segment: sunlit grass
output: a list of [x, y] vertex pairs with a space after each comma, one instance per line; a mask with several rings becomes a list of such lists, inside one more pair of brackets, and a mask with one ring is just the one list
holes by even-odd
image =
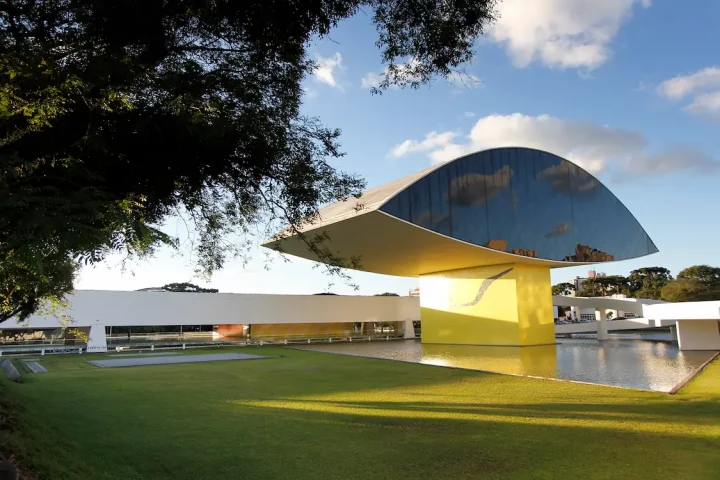
[[[42, 362], [51, 373], [31, 376], [26, 384], [2, 383], [2, 389], [24, 407], [19, 431], [13, 438], [34, 468], [52, 478], [197, 479], [235, 478], [350, 479], [601, 478], [715, 478], [720, 468], [720, 365], [715, 364], [678, 395], [504, 376], [387, 361], [266, 347], [242, 350], [274, 357], [264, 360], [109, 369], [90, 367], [80, 355], [50, 357]], [[191, 354], [219, 352], [215, 349], [187, 352]]]

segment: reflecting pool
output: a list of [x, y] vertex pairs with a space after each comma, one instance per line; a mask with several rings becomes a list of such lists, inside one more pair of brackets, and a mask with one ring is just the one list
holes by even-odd
[[505, 347], [423, 344], [418, 340], [383, 342], [325, 344], [310, 345], [300, 348], [317, 351], [396, 360], [433, 365], [453, 367], [510, 374], [579, 381], [591, 383], [667, 392], [691, 374], [716, 353], [711, 351], [680, 352], [675, 343], [659, 341], [616, 339], [599, 342], [595, 339], [574, 339], [558, 339], [557, 345], [530, 347]]

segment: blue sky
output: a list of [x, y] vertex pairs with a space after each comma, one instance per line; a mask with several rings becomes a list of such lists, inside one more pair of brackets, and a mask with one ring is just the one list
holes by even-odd
[[[361, 174], [371, 188], [465, 153], [494, 146], [514, 145], [541, 148], [572, 160], [600, 178], [640, 221], [661, 252], [641, 259], [599, 265], [595, 269], [611, 274], [627, 274], [631, 269], [655, 265], [667, 267], [674, 274], [686, 266], [703, 263], [720, 266], [720, 186], [720, 59], [715, 48], [720, 42], [716, 21], [720, 16], [720, 3], [715, 0], [672, 1], [664, 0], [507, 0], [499, 4], [501, 19], [477, 42], [477, 58], [450, 82], [440, 79], [418, 90], [391, 89], [382, 95], [370, 95], [369, 87], [384, 68], [374, 44], [377, 33], [364, 12], [343, 23], [327, 38], [314, 43], [309, 49], [321, 68], [306, 81], [305, 114], [319, 116], [326, 125], [341, 128], [344, 157], [333, 163], [338, 169]], [[248, 265], [233, 261], [209, 281], [193, 277], [192, 256], [187, 247], [179, 252], [161, 251], [154, 259], [119, 268], [119, 259], [113, 257], [101, 265], [85, 268], [76, 282], [76, 288], [127, 290], [185, 281], [211, 286], [227, 292], [310, 294], [328, 290], [350, 294], [354, 291], [304, 260], [267, 262], [259, 248]], [[403, 294], [417, 285], [416, 279], [351, 272], [361, 295], [390, 291]], [[588, 267], [553, 270], [554, 283], [585, 274]], [[172, 233], [182, 228], [172, 219], [165, 228]]]

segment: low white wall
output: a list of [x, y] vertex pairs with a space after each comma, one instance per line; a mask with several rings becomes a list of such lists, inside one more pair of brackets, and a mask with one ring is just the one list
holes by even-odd
[[717, 321], [696, 320], [677, 321], [677, 333], [679, 350], [720, 350], [720, 340], [719, 325]]
[[695, 302], [667, 303], [655, 305], [643, 305], [643, 316], [648, 319], [663, 320], [715, 320], [720, 319], [720, 301], [705, 301], [703, 302]]
[[649, 305], [658, 304], [664, 305], [666, 303], [659, 300], [639, 299], [630, 298], [596, 297], [553, 296], [553, 305], [568, 307], [569, 306], [583, 308], [590, 308], [595, 309], [599, 308], [615, 310], [632, 313], [639, 315], [643, 315], [643, 308]]
[[[640, 329], [663, 326], [670, 326], [670, 324], [656, 324], [645, 319], [608, 320], [606, 321], [608, 331], [615, 331]], [[594, 322], [578, 323], [560, 324], [555, 326], [555, 330], [558, 334], [581, 333], [590, 333], [597, 332], [599, 321]]]
[[[79, 290], [67, 298], [70, 306], [64, 313], [72, 318], [71, 326], [76, 327], [97, 325], [114, 326], [250, 324], [360, 322], [386, 322], [414, 320], [420, 320], [419, 297], [307, 295], [287, 295], [204, 293], [192, 293]], [[14, 318], [0, 324], [0, 329], [23, 328], [49, 328], [62, 326], [58, 318], [45, 316], [32, 316], [24, 322], [18, 323]]]

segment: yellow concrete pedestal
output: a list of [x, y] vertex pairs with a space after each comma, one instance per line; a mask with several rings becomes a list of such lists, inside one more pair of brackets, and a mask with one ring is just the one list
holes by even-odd
[[523, 346], [551, 344], [555, 342], [551, 284], [549, 268], [517, 264], [507, 264], [440, 272], [420, 277], [422, 335], [422, 343]]

